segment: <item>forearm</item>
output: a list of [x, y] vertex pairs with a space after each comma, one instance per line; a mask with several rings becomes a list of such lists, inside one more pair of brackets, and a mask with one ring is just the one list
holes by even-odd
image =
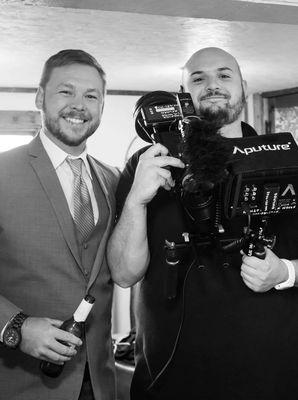
[[107, 249], [108, 262], [114, 282], [123, 287], [127, 287], [131, 286], [140, 280], [145, 274], [150, 258], [149, 253], [147, 235], [147, 206], [133, 203], [128, 196], [120, 218], [110, 238]]
[[12, 317], [17, 314], [21, 311], [21, 308], [11, 302], [6, 298], [0, 295], [0, 330], [1, 332], [11, 318]]
[[131, 286], [140, 280], [144, 275], [148, 267], [150, 255], [148, 247], [147, 230], [147, 206], [155, 196], [160, 189], [165, 190], [171, 190], [175, 184], [170, 171], [167, 167], [185, 168], [185, 166], [181, 160], [168, 156], [168, 150], [160, 144], [156, 144], [148, 149], [139, 157], [132, 184], [124, 205], [121, 216], [111, 236], [107, 250], [108, 260], [113, 280], [122, 287], [127, 287]]
[[297, 287], [298, 287], [298, 259], [294, 259], [296, 260], [289, 260], [293, 263], [295, 270], [295, 281], [294, 286]]
[[280, 266], [279, 272], [280, 270], [279, 278], [277, 283], [279, 284], [285, 282], [290, 285], [297, 287], [298, 287], [298, 261], [296, 258], [295, 260], [285, 259], [281, 258], [282, 259], [279, 259], [281, 268]]

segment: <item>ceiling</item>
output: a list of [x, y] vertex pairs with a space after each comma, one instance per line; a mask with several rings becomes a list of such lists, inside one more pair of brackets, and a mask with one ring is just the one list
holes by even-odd
[[238, 60], [251, 92], [259, 92], [298, 87], [298, 0], [289, 1], [198, 0], [38, 0], [0, 0], [0, 87], [36, 87], [43, 64], [49, 56], [64, 48], [80, 48], [89, 52], [97, 58], [106, 70], [108, 79], [108, 89], [126, 91], [175, 90], [179, 87], [181, 68], [192, 53], [201, 48], [208, 46], [218, 46], [233, 54]]

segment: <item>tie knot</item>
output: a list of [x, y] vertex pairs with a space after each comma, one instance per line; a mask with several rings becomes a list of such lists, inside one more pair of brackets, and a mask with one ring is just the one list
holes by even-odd
[[80, 158], [72, 159], [74, 158], [67, 158], [67, 162], [69, 163], [71, 169], [75, 176], [80, 176], [82, 172], [82, 166], [83, 160]]

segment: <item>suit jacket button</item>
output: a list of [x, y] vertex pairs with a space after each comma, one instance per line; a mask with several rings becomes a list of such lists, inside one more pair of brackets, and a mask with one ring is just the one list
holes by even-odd
[[86, 243], [84, 243], [83, 246], [84, 249], [87, 249], [88, 248], [88, 244]]

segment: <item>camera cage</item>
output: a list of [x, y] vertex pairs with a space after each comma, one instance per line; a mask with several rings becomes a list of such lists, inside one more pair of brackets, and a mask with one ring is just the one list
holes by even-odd
[[[284, 213], [292, 213], [297, 212], [298, 178], [298, 147], [292, 135], [287, 132], [242, 138], [226, 139], [231, 149], [230, 157], [226, 166], [228, 173], [227, 179], [223, 184], [223, 208], [225, 217], [230, 219], [236, 216], [249, 213], [254, 216], [269, 216]], [[161, 143], [165, 145], [173, 156], [183, 158], [181, 142], [185, 139], [182, 126], [185, 122], [189, 127], [192, 117], [198, 119], [189, 93], [173, 93], [162, 91], [155, 91], [146, 94], [140, 98], [136, 104], [134, 114], [136, 131], [140, 138], [150, 143]]]
[[[230, 139], [225, 139], [229, 153], [223, 155], [224, 164], [223, 169], [228, 173], [220, 181], [215, 179], [213, 194], [203, 201], [203, 197], [189, 191], [180, 183], [175, 191], [186, 213], [193, 221], [192, 232], [181, 232], [182, 242], [175, 242], [165, 239], [164, 249], [167, 272], [165, 284], [165, 296], [168, 301], [176, 298], [178, 287], [178, 268], [183, 262], [183, 249], [188, 248], [193, 254], [194, 260], [188, 268], [188, 272], [199, 256], [198, 248], [209, 246], [218, 247], [224, 254], [243, 250], [245, 254], [265, 258], [266, 254], [264, 247], [273, 248], [277, 238], [268, 228], [271, 218], [279, 214], [297, 214], [298, 184], [298, 147], [292, 135], [286, 132], [281, 133]], [[162, 91], [155, 91], [142, 96], [137, 102], [134, 114], [136, 131], [139, 137], [148, 143], [160, 143], [166, 146], [172, 156], [178, 157], [185, 161], [183, 150], [187, 149], [187, 134], [195, 127], [197, 134], [205, 134], [206, 126], [200, 131], [198, 122], [200, 118], [195, 113], [190, 94], [185, 93], [181, 104], [179, 95]], [[243, 231], [239, 235], [227, 232], [221, 224], [238, 217]], [[217, 148], [216, 157], [220, 157], [221, 149], [226, 150], [222, 143]], [[213, 183], [208, 181], [197, 187], [207, 186]], [[209, 150], [214, 143], [206, 141]], [[193, 174], [196, 179], [201, 174]], [[221, 176], [218, 172], [216, 178]], [[179, 179], [184, 176], [180, 174]]]

